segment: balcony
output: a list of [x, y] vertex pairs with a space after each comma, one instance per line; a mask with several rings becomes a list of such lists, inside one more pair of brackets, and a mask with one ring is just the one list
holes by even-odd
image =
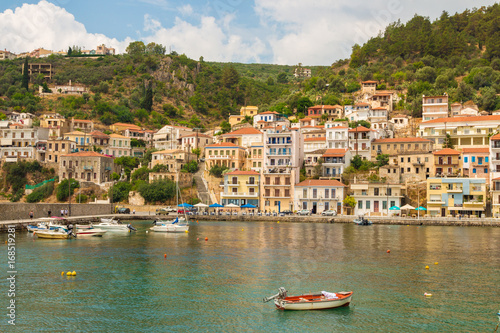
[[210, 155], [205, 159], [212, 160], [229, 160], [235, 158], [235, 156], [227, 155]]
[[112, 168], [108, 166], [109, 167], [105, 167], [105, 171], [112, 171]]
[[464, 188], [458, 187], [460, 188], [454, 188], [450, 189], [449, 188], [447, 192], [450, 193], [462, 193], [463, 189]]
[[238, 186], [242, 183], [239, 181], [236, 182], [232, 181], [228, 181], [224, 183], [226, 184], [224, 185], [233, 186]]
[[252, 192], [230, 192], [226, 193], [221, 193], [222, 198], [227, 197], [258, 197], [258, 193], [256, 192], [250, 193]]
[[484, 204], [484, 202], [482, 201], [467, 201], [469, 202], [464, 202], [464, 206], [479, 206], [477, 205], [483, 206]]
[[418, 161], [416, 162], [414, 162], [413, 165], [416, 166], [424, 166], [425, 165], [424, 162]]
[[440, 201], [436, 200], [431, 200], [426, 203], [432, 205], [434, 204], [439, 205], [444, 205], [445, 203], [444, 201], [438, 200]]
[[445, 166], [458, 167], [458, 162], [455, 163], [453, 162], [450, 164], [437, 161], [434, 165], [439, 166]]
[[266, 152], [266, 156], [290, 156], [292, 155], [291, 152], [287, 153], [283, 152]]
[[259, 181], [255, 181], [251, 183], [247, 181], [245, 182], [247, 186], [259, 186], [260, 181], [259, 183]]
[[83, 170], [93, 170], [93, 166], [83, 166]]

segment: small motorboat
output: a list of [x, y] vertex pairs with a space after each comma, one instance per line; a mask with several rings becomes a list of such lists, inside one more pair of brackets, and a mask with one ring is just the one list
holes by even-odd
[[67, 228], [61, 226], [59, 227], [51, 227], [50, 229], [44, 230], [40, 230], [33, 232], [35, 233], [33, 234], [38, 236], [38, 238], [47, 239], [68, 239], [72, 237], [76, 238], [76, 234], [73, 233], [72, 230], [68, 230]]
[[154, 226], [149, 229], [153, 231], [156, 232], [182, 233], [188, 232], [189, 228], [189, 226], [187, 223], [185, 218], [181, 217], [173, 220], [165, 221], [160, 220], [156, 220], [153, 222]]
[[78, 227], [76, 232], [77, 236], [92, 236], [101, 237], [104, 236], [102, 235], [108, 231], [103, 229], [97, 228], [92, 228], [78, 229]]
[[28, 225], [27, 228], [28, 232], [32, 232], [42, 230], [47, 230], [49, 229], [48, 224], [44, 222], [41, 222], [36, 225], [37, 226], [33, 225]]
[[102, 218], [100, 219], [102, 223], [111, 223], [118, 224], [120, 222], [119, 219], [115, 219], [115, 217], [111, 217], [113, 218]]
[[102, 222], [98, 224], [94, 225], [94, 227], [101, 229], [103, 229], [109, 231], [136, 231], [136, 229], [130, 224], [122, 224], [117, 222], [117, 220], [115, 220], [111, 222]]
[[276, 295], [264, 298], [262, 302], [268, 302], [273, 299], [276, 307], [281, 310], [313, 310], [330, 309], [349, 305], [352, 299], [353, 293], [352, 291], [346, 292], [341, 292], [333, 293], [324, 291], [316, 293], [296, 296], [287, 296], [287, 292], [285, 288], [281, 287]]
[[355, 218], [353, 222], [358, 225], [372, 225], [372, 222], [367, 219], [363, 216], [359, 216], [356, 220]]
[[84, 225], [76, 224], [76, 228], [79, 229], [89, 229], [93, 228], [92, 224]]

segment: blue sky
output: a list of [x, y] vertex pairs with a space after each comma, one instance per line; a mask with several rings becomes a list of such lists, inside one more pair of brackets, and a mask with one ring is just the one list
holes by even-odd
[[[72, 44], [91, 49], [102, 43], [115, 48], [122, 53], [130, 41], [141, 40], [147, 43], [154, 41], [197, 60], [202, 55], [206, 60], [219, 61], [276, 63], [293, 65], [300, 62], [306, 65], [329, 65], [336, 60], [348, 57], [353, 43], [362, 43], [382, 30], [386, 25], [399, 19], [405, 22], [416, 13], [435, 19], [445, 10], [452, 14], [472, 7], [470, 0], [317, 0], [217, 0], [213, 1], [129, 0], [88, 0], [84, 1], [70, 0], [41, 0], [35, 1], [3, 1], [0, 5], [0, 49], [7, 49], [16, 53], [42, 47], [55, 50], [67, 49]], [[491, 5], [493, 0], [474, 0], [474, 6]]]

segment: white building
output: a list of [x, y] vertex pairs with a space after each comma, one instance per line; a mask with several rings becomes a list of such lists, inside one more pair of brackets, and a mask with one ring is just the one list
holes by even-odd
[[439, 118], [448, 118], [448, 97], [446, 93], [442, 96], [427, 96], [423, 95], [422, 104], [422, 118], [423, 122]]
[[304, 141], [304, 153], [308, 153], [319, 149], [323, 149], [326, 148], [326, 138], [324, 137], [315, 137], [311, 138], [305, 138]]
[[154, 148], [162, 150], [172, 149], [176, 149], [181, 147], [178, 147], [179, 137], [193, 133], [193, 129], [186, 127], [170, 125], [166, 125], [153, 135]]
[[349, 147], [353, 155], [360, 155], [362, 159], [370, 160], [371, 156], [371, 144], [372, 140], [379, 138], [378, 132], [367, 128], [363, 126], [359, 126], [349, 130]]
[[354, 183], [350, 185], [352, 196], [356, 201], [356, 205], [354, 211], [354, 215], [359, 215], [390, 216], [401, 212], [397, 210], [390, 210], [392, 206], [401, 207], [401, 200], [403, 196], [401, 192], [402, 184], [377, 183], [363, 182], [358, 183]]
[[[0, 154], [3, 160], [11, 162], [14, 162], [21, 158], [28, 159], [37, 159], [37, 143], [42, 142], [46, 143], [48, 139], [48, 129], [44, 128], [31, 128], [25, 127], [21, 124], [17, 123], [15, 124], [11, 124], [7, 127], [0, 127]], [[45, 148], [40, 147], [40, 153], [45, 153]]]
[[323, 177], [340, 178], [346, 168], [350, 165], [350, 161], [352, 157], [351, 151], [342, 148], [340, 149], [327, 149], [323, 155], [322, 174]]
[[[491, 180], [500, 178], [500, 134], [496, 134], [496, 135], [491, 136], [489, 145], [490, 155], [489, 163], [490, 167], [490, 178]], [[496, 190], [500, 190], [500, 186], [499, 188]]]
[[336, 180], [306, 180], [295, 185], [294, 194], [294, 200], [296, 204], [295, 210], [307, 209], [311, 211], [312, 214], [320, 214], [324, 211], [329, 210], [333, 210], [337, 211], [337, 214], [343, 214], [343, 207], [342, 203], [344, 198], [344, 193], [345, 185]]

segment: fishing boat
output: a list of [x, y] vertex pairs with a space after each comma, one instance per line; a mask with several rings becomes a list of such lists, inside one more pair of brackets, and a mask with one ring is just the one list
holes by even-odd
[[363, 217], [365, 216], [359, 216], [356, 220], [355, 218], [353, 222], [358, 225], [372, 225], [372, 222], [365, 218]]
[[313, 310], [330, 309], [349, 305], [352, 299], [353, 293], [352, 291], [346, 292], [341, 292], [333, 293], [324, 291], [316, 293], [296, 296], [288, 296], [285, 288], [281, 287], [276, 295], [264, 298], [263, 301], [266, 302], [273, 300], [277, 308], [281, 310]]
[[97, 228], [89, 228], [81, 229], [77, 228], [76, 234], [78, 235], [76, 236], [92, 236], [101, 237], [108, 231], [103, 229]]
[[[153, 222], [154, 226], [150, 228], [150, 230], [156, 232], [179, 233], [184, 233], [189, 231], [188, 218], [186, 213], [186, 209], [183, 209], [184, 216], [182, 217], [177, 216], [175, 219], [166, 221], [160, 220], [156, 220]], [[182, 202], [180, 190], [176, 182], [176, 192], [177, 204], [179, 207], [179, 197]]]

